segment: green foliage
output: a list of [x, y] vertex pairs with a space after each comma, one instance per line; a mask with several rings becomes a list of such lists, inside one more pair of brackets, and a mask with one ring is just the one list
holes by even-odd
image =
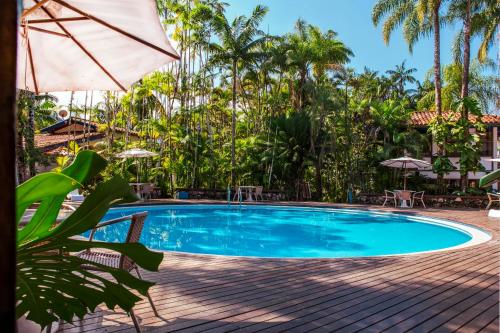
[[[96, 188], [74, 212], [60, 222], [56, 220], [65, 196], [74, 189], [78, 188], [95, 176], [105, 167], [106, 163], [102, 157], [91, 151], [83, 151], [77, 155], [72, 164], [58, 173], [51, 172], [38, 175], [18, 186], [16, 192], [18, 233], [17, 238], [17, 264], [16, 277], [17, 317], [27, 314], [28, 319], [34, 321], [43, 327], [52, 322], [61, 319], [71, 322], [75, 316], [81, 318], [89, 312], [93, 312], [98, 304], [105, 303], [108, 308], [113, 309], [117, 306], [129, 312], [134, 304], [141, 299], [128, 289], [132, 289], [144, 295], [153, 283], [140, 280], [127, 272], [111, 268], [75, 257], [72, 253], [93, 248], [101, 248], [116, 251], [128, 256], [146, 270], [157, 270], [164, 255], [147, 250], [142, 244], [122, 244], [99, 242], [90, 242], [72, 238], [96, 226], [111, 206], [119, 203], [135, 201], [136, 197], [131, 191], [127, 182], [117, 176], [99, 184]], [[34, 203], [38, 203], [38, 208], [25, 227], [20, 224], [24, 211]], [[113, 280], [83, 269], [82, 265], [94, 266], [111, 275]]]
[[[218, 0], [157, 0], [163, 24], [168, 24], [181, 59], [141, 79], [125, 94], [105, 93], [104, 102], [91, 106], [73, 106], [74, 114], [86, 114], [94, 121], [104, 124], [99, 130], [107, 135], [105, 141], [89, 145], [111, 161], [101, 175], [104, 180], [119, 175], [130, 181], [137, 179], [139, 165], [141, 181], [156, 183], [168, 197], [178, 188], [195, 187], [225, 189], [230, 179], [236, 184], [257, 184], [289, 194], [289, 198], [296, 198], [297, 183], [308, 182], [316, 200], [346, 201], [346, 189], [371, 192], [398, 185], [401, 179], [399, 174], [378, 166], [380, 161], [408, 154], [416, 158], [431, 157], [430, 141], [435, 142], [446, 152], [435, 161], [435, 169], [442, 175], [454, 169], [445, 155], [463, 149], [462, 172], [476, 170], [478, 137], [465, 135], [458, 117], [446, 119], [461, 93], [462, 67], [458, 64], [442, 66], [442, 99], [444, 119], [433, 122], [428, 133], [407, 125], [413, 112], [435, 109], [435, 78], [419, 82], [415, 70], [403, 61], [395, 67], [379, 72], [366, 68], [360, 73], [346, 66], [354, 55], [342, 36], [331, 29], [323, 29], [302, 20], [297, 21], [293, 30], [280, 36], [268, 36], [262, 23], [267, 14], [267, 7], [257, 6], [249, 14], [230, 18], [225, 11], [228, 5]], [[432, 23], [436, 1], [378, 0], [373, 9], [373, 22], [383, 26], [385, 41], [400, 26], [410, 49], [421, 39], [434, 33]], [[484, 75], [485, 65], [471, 61], [469, 95], [478, 100], [482, 112], [491, 112], [498, 88], [493, 78]], [[474, 2], [472, 36], [491, 37], [491, 22], [497, 22], [491, 0]], [[441, 5], [442, 25], [461, 21], [463, 2], [446, 2]], [[115, 154], [131, 147], [139, 147], [158, 153], [158, 157], [136, 161], [117, 159]], [[419, 188], [429, 181], [420, 179], [413, 184]], [[63, 158], [61, 166], [70, 159]]]
[[[460, 113], [461, 115], [451, 132], [451, 133], [454, 138], [453, 150], [460, 153], [459, 165], [460, 163], [460, 172], [463, 176], [469, 171], [477, 172], [478, 171], [484, 171], [484, 166], [480, 163], [481, 155], [481, 136], [486, 130], [486, 129], [482, 121], [482, 114], [478, 103], [474, 98], [467, 97], [459, 100], [454, 104], [456, 112]], [[471, 121], [470, 116], [474, 117], [475, 121]], [[470, 129], [474, 129], [474, 133], [471, 133]]]

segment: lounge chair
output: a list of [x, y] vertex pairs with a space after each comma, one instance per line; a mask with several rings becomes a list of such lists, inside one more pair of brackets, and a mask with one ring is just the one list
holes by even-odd
[[396, 208], [397, 204], [397, 198], [396, 193], [391, 191], [385, 190], [384, 191], [385, 195], [385, 199], [383, 204], [383, 208], [385, 206], [388, 200], [390, 200], [394, 202], [394, 205]]
[[487, 211], [495, 201], [500, 203], [500, 194], [488, 193], [487, 194], [489, 202], [486, 208]]
[[[134, 270], [140, 279], [142, 279], [138, 266], [128, 257], [119, 253], [85, 250], [77, 254], [78, 257], [104, 265], [115, 268], [124, 270], [128, 272]], [[91, 232], [89, 236], [89, 241], [93, 240], [96, 230], [103, 227], [122, 222], [131, 220], [130, 226], [126, 238], [125, 243], [138, 243], [147, 215], [147, 212], [143, 212], [103, 222], [97, 225]], [[130, 315], [137, 332], [140, 333], [141, 331], [138, 320], [133, 311], [131, 308]], [[147, 297], [155, 315], [159, 316], [150, 294], [148, 291]], [[90, 265], [85, 265], [84, 268], [90, 270], [101, 271], [98, 267]]]
[[421, 191], [417, 192], [414, 192], [412, 196], [411, 204], [411, 208], [413, 208], [415, 201], [415, 200], [419, 200], [424, 208], [426, 208], [426, 207], [425, 203], [423, 199], [424, 197], [425, 191]]
[[78, 189], [75, 189], [67, 194], [67, 199], [74, 202], [81, 202], [85, 199], [83, 195], [79, 194]]

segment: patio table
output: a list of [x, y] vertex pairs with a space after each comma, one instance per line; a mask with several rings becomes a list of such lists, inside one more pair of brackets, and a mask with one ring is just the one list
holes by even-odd
[[[407, 201], [409, 201], [411, 202], [411, 194], [417, 191], [409, 190], [394, 190], [395, 194], [396, 192], [397, 197], [400, 201], [401, 202], [400, 205], [401, 208], [407, 208], [411, 206], [408, 206]], [[404, 194], [408, 194], [408, 196], [410, 199], [402, 199], [407, 196]]]

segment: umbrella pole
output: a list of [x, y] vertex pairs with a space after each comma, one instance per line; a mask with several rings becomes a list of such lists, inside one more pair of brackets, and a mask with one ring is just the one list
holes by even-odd
[[140, 169], [140, 165], [138, 160], [136, 157], [136, 162], [138, 167], [137, 168], [136, 178], [138, 184], [139, 182], [139, 177]]
[[407, 172], [406, 163], [403, 165], [405, 165], [404, 170], [404, 190], [406, 191], [407, 176]]

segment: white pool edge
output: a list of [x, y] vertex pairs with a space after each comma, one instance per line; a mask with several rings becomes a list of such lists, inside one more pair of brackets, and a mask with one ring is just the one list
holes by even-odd
[[[230, 207], [260, 208], [301, 209], [305, 209], [317, 211], [328, 211], [337, 212], [342, 211], [357, 214], [364, 212], [368, 212], [378, 215], [401, 216], [424, 223], [432, 224], [449, 228], [468, 234], [472, 238], [465, 243], [450, 247], [433, 250], [391, 254], [364, 256], [342, 257], [273, 257], [243, 256], [216, 254], [195, 253], [178, 251], [152, 249], [155, 251], [187, 255], [239, 258], [289, 260], [318, 260], [339, 259], [343, 260], [350, 259], [361, 259], [400, 256], [406, 256], [435, 253], [462, 249], [478, 245], [486, 242], [492, 239], [492, 235], [487, 231], [479, 227], [474, 226], [458, 221], [416, 214], [410, 215], [403, 212], [393, 213], [369, 208], [365, 209], [355, 208], [298, 206], [278, 205], [262, 205], [244, 204], [242, 205], [230, 205]], [[222, 208], [227, 208], [228, 204], [201, 204], [163, 204], [137, 205], [131, 205], [110, 208], [110, 210], [132, 208], [136, 209], [139, 208], [150, 209], [153, 207], [161, 207], [180, 208], [184, 207], [199, 208], [210, 206], [214, 206]]]

